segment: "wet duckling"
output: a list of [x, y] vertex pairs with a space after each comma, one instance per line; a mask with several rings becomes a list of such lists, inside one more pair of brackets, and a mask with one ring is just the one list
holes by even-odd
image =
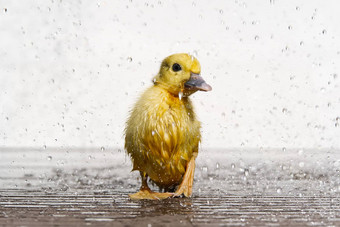
[[[142, 185], [139, 192], [129, 195], [131, 199], [163, 199], [173, 196], [179, 196], [183, 194], [187, 197], [191, 196], [194, 176], [195, 164], [195, 159], [198, 153], [198, 148], [201, 137], [200, 130], [201, 126], [195, 115], [189, 96], [197, 91], [210, 91], [212, 88], [203, 79], [200, 75], [201, 67], [197, 59], [190, 55], [185, 53], [172, 55], [163, 60], [159, 72], [153, 80], [154, 84], [144, 92], [135, 105], [127, 122], [125, 132], [125, 149], [130, 156], [133, 163], [133, 170], [139, 170], [142, 181]], [[148, 178], [165, 192], [155, 192], [151, 191], [147, 184]]]

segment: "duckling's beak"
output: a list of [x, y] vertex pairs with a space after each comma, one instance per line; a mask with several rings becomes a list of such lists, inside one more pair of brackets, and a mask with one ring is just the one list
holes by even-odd
[[199, 74], [191, 73], [190, 79], [184, 84], [186, 90], [195, 91], [199, 90], [202, 91], [211, 91], [212, 89], [212, 87], [204, 81], [204, 80]]

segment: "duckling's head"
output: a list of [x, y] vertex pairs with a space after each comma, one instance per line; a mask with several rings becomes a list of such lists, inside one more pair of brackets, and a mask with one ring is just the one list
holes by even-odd
[[153, 81], [156, 86], [160, 86], [172, 94], [176, 96], [182, 96], [180, 95], [188, 96], [199, 90], [202, 91], [209, 91], [212, 89], [211, 86], [206, 83], [200, 75], [201, 68], [199, 63], [197, 59], [190, 55], [185, 53], [181, 53], [179, 54], [174, 54], [164, 59], [161, 65], [159, 72]]

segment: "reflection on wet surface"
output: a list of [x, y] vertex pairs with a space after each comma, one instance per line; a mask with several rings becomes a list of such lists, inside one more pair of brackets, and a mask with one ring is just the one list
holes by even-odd
[[73, 150], [17, 150], [7, 149], [1, 151], [0, 170], [0, 222], [5, 224], [42, 226], [59, 224], [66, 225], [133, 225], [138, 224], [142, 226], [187, 225], [260, 225], [340, 225], [340, 151], [322, 151], [302, 150], [276, 151], [248, 150], [241, 151], [233, 150], [224, 150], [202, 151], [197, 161], [193, 198], [178, 198], [161, 201], [130, 201], [127, 195], [138, 190], [140, 184], [137, 173], [132, 173], [129, 158], [122, 152], [107, 149]]

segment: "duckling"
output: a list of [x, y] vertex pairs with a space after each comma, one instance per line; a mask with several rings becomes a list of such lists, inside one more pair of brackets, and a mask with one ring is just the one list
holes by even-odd
[[[139, 99], [132, 110], [130, 116], [127, 121], [125, 131], [125, 148], [133, 163], [133, 167], [132, 171], [136, 170], [140, 172], [142, 184], [139, 192], [128, 195], [132, 199], [164, 199], [170, 197], [177, 197], [183, 194], [187, 197], [191, 196], [194, 176], [195, 162], [198, 152], [198, 148], [201, 137], [200, 129], [201, 125], [197, 118], [190, 100], [189, 96], [197, 91], [210, 91], [212, 88], [203, 79], [200, 75], [201, 67], [199, 61], [189, 54], [182, 53], [180, 54], [174, 54], [164, 59], [161, 65], [159, 72], [153, 79], [153, 85], [144, 92]], [[155, 192], [150, 189], [148, 185], [148, 178], [159, 187], [161, 192]]]

